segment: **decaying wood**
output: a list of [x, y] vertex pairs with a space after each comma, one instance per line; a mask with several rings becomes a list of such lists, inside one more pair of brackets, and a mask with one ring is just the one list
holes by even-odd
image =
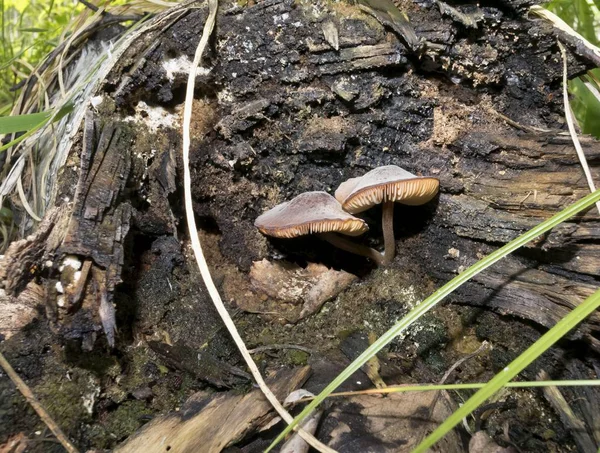
[[[264, 210], [300, 192], [310, 190], [332, 191], [346, 178], [358, 176], [379, 165], [394, 163], [417, 173], [438, 176], [442, 182], [438, 206], [419, 208], [400, 208], [397, 217], [399, 245], [403, 252], [396, 265], [428, 274], [439, 281], [445, 281], [480, 258], [588, 193], [577, 158], [567, 137], [551, 133], [525, 133], [504, 123], [491, 109], [532, 130], [556, 130], [564, 120], [551, 109], [560, 109], [560, 90], [561, 70], [550, 27], [524, 18], [504, 19], [495, 31], [490, 10], [482, 9], [477, 25], [496, 44], [484, 46], [457, 36], [455, 18], [438, 8], [411, 10], [417, 32], [428, 23], [441, 22], [450, 35], [422, 33], [429, 41], [454, 48], [438, 56], [440, 64], [424, 59], [417, 66], [428, 64], [448, 73], [455, 83], [417, 76], [406, 71], [411, 53], [381, 27], [351, 9], [332, 8], [317, 20], [302, 8], [294, 9], [284, 0], [242, 10], [238, 16], [221, 18], [218, 39], [230, 43], [214, 55], [220, 63], [212, 75], [228, 92], [219, 102], [221, 119], [214, 121], [217, 134], [202, 144], [202, 153], [198, 154], [197, 213], [214, 219], [223, 233], [222, 252], [246, 268], [262, 255], [264, 239], [253, 229], [253, 220]], [[598, 215], [591, 211], [567, 223], [481, 275], [457, 293], [453, 300], [518, 316], [549, 327], [596, 288], [600, 267]], [[511, 26], [549, 36], [534, 48], [507, 40]], [[331, 48], [318, 22], [327, 16], [337, 25], [340, 51]], [[589, 139], [584, 147], [594, 176], [599, 177], [600, 144]], [[596, 346], [600, 318], [595, 314], [579, 332]], [[271, 22], [263, 19], [266, 9], [278, 24], [281, 36], [295, 38], [271, 43]], [[240, 39], [233, 39], [238, 22], [263, 24]], [[470, 85], [494, 85], [505, 81], [499, 93], [479, 95]], [[276, 242], [276, 250], [298, 254], [292, 242]], [[509, 81], [515, 57], [524, 70]], [[570, 70], [579, 71], [586, 66], [572, 57]], [[307, 259], [322, 258], [323, 254], [308, 252]], [[240, 156], [238, 150], [245, 147], [253, 151]], [[407, 232], [419, 234], [403, 239]]]
[[188, 346], [183, 342], [179, 342], [172, 345], [151, 341], [149, 345], [161, 358], [164, 362], [177, 369], [188, 371], [200, 379], [208, 382], [215, 386], [229, 388], [252, 382], [252, 376], [238, 368], [232, 366], [213, 357], [208, 353], [194, 349]]
[[474, 434], [469, 443], [469, 453], [516, 453], [515, 449], [511, 447], [505, 448], [498, 446], [491, 438], [488, 434], [483, 431], [479, 431]]
[[44, 304], [47, 298], [45, 287], [32, 281], [27, 284], [27, 287], [16, 296], [10, 295], [5, 293], [0, 295], [0, 335], [4, 340], [8, 339], [32, 321], [39, 314], [37, 307]]
[[45, 263], [53, 254], [65, 234], [65, 224], [68, 219], [68, 211], [64, 208], [56, 208], [48, 211], [35, 233], [25, 239], [13, 242], [0, 262], [0, 280], [7, 294], [14, 295], [24, 289], [28, 282], [40, 273]]
[[[358, 275], [358, 280], [324, 305], [324, 310], [293, 325], [273, 325], [246, 313], [240, 316], [254, 346], [272, 343], [299, 343], [319, 355], [346, 336], [353, 311], [378, 315], [351, 325], [381, 332], [402, 313], [384, 311], [390, 306], [406, 308], [471, 264], [589, 192], [564, 125], [561, 97], [562, 68], [552, 28], [525, 18], [530, 1], [510, 0], [491, 6], [459, 5], [440, 2], [401, 2], [419, 39], [427, 44], [417, 50], [406, 46], [387, 22], [344, 2], [268, 0], [220, 11], [211, 52], [198, 75], [192, 129], [191, 159], [195, 213], [202, 226], [203, 242], [219, 288], [229, 306], [255, 312], [277, 304], [277, 297], [252, 287], [249, 274], [254, 262], [287, 260], [303, 267], [309, 262]], [[114, 290], [125, 279], [130, 313], [118, 327], [131, 330], [132, 338], [172, 336], [179, 356], [171, 357], [158, 347], [151, 350], [172, 367], [219, 387], [243, 383], [229, 366], [204, 367], [214, 356], [235, 364], [234, 352], [198, 355], [207, 360], [190, 363], [202, 344], [211, 346], [220, 322], [211, 310], [199, 277], [188, 267], [186, 243], [175, 236], [182, 212], [178, 182], [181, 170], [178, 113], [182, 90], [207, 11], [203, 5], [172, 16], [172, 21], [135, 41], [105, 82], [105, 105], [87, 121], [80, 156], [70, 156], [80, 170], [71, 212], [64, 208], [59, 220], [49, 213], [33, 239], [13, 244], [1, 267], [5, 288], [16, 295], [34, 278], [45, 284], [51, 316], [64, 338], [82, 341], [83, 350], [92, 350], [97, 333], [104, 328], [110, 344], [114, 342]], [[518, 325], [510, 336], [533, 340], [540, 326], [549, 327], [598, 287], [600, 268], [600, 220], [592, 209], [567, 222], [476, 277], [453, 295], [451, 302], [480, 309], [476, 337], [490, 339], [495, 352], [509, 350], [492, 364], [505, 366], [506, 356], [515, 353], [489, 324]], [[343, 181], [388, 163], [441, 179], [440, 198], [424, 207], [396, 207], [397, 258], [387, 269], [372, 270], [368, 262], [309, 238], [285, 241], [265, 239], [253, 226], [258, 214], [307, 190], [333, 192]], [[201, 412], [192, 410], [155, 420], [121, 450], [137, 451], [167, 446], [194, 449], [200, 441], [216, 449], [241, 438], [248, 430], [214, 420], [233, 408], [232, 416], [264, 417], [269, 408], [256, 391], [247, 396], [214, 395]], [[360, 399], [361, 415], [351, 414], [352, 407], [342, 405], [317, 435], [327, 435], [333, 444], [345, 443], [345, 415], [401, 445], [408, 437], [391, 429], [398, 413]], [[595, 313], [568, 338], [586, 340], [596, 352], [600, 350], [600, 316]], [[372, 228], [362, 241], [381, 248], [380, 212], [375, 208], [362, 214]], [[431, 381], [440, 376], [421, 372], [426, 366], [396, 360], [386, 369]], [[78, 281], [57, 272], [64, 255], [74, 255], [84, 264]], [[594, 178], [600, 178], [600, 143], [587, 137], [583, 142]], [[568, 75], [579, 75], [592, 64], [573, 44]], [[121, 350], [125, 370], [134, 351], [144, 342], [133, 341]], [[152, 123], [156, 105], [171, 115], [170, 122]], [[60, 280], [65, 288], [65, 307], [57, 307], [55, 285]], [[411, 400], [407, 420], [432, 400]], [[521, 432], [522, 438], [542, 439], [541, 433]], [[145, 115], [132, 115], [141, 99]], [[403, 347], [394, 356], [410, 361]], [[106, 379], [115, 387], [121, 385], [113, 375]], [[54, 264], [40, 273], [46, 259]], [[358, 446], [362, 439], [355, 437], [347, 440]], [[124, 246], [135, 235], [135, 247]]]
[[[149, 453], [169, 451], [218, 453], [227, 446], [240, 440], [255, 429], [268, 423], [274, 416], [271, 406], [258, 388], [245, 395], [232, 391], [198, 399], [191, 398], [179, 413], [172, 414], [155, 419], [134, 435], [124, 444], [118, 447], [115, 452], [121, 453], [145, 451]], [[282, 370], [267, 381], [275, 395], [282, 400], [305, 381], [310, 371], [309, 366], [294, 370]]]
[[[408, 393], [391, 394], [384, 398], [378, 396], [362, 395], [350, 397], [333, 409], [324, 421], [320, 433], [328, 445], [339, 451], [368, 451], [371, 445], [378, 445], [381, 452], [410, 452], [424, 437], [429, 431], [451, 414], [442, 401], [436, 405], [432, 415], [427, 414], [427, 408], [434, 400], [435, 392]], [[462, 444], [456, 432], [452, 432], [431, 451], [454, 453], [463, 452]]]
[[[119, 204], [119, 197], [127, 181], [131, 164], [130, 160], [128, 139], [123, 131], [124, 126], [116, 123], [100, 125], [88, 116], [85, 126], [79, 178], [73, 202], [73, 211], [67, 233], [60, 250], [64, 254], [75, 254], [91, 257], [98, 266], [108, 270], [111, 266], [121, 266], [123, 262], [122, 243], [128, 231], [131, 214], [131, 207], [129, 203]], [[120, 271], [116, 269], [111, 271], [111, 276], [120, 275]]]
[[239, 307], [245, 311], [262, 313], [270, 315], [277, 320], [286, 320], [294, 323], [318, 311], [325, 302], [335, 297], [347, 287], [356, 280], [356, 276], [344, 271], [337, 271], [315, 263], [310, 263], [304, 268], [292, 263], [284, 262], [273, 263], [265, 260], [254, 263], [250, 271], [249, 276], [253, 288], [258, 297], [249, 297], [239, 303]]
[[[593, 439], [587, 432], [585, 423], [576, 416], [558, 387], [550, 386], [543, 389], [544, 395], [560, 416], [567, 427], [572, 430], [577, 443], [581, 451], [593, 451], [597, 448]], [[549, 380], [550, 376], [543, 371], [538, 374], [538, 380]]]
[[[432, 65], [452, 77], [477, 84], [493, 84], [509, 76], [504, 70], [515, 52], [524, 51], [522, 64], [531, 66], [519, 76], [521, 85], [468, 103], [457, 102], [445, 92], [444, 82], [417, 78], [407, 71], [415, 54], [387, 32], [382, 25], [350, 6], [330, 6], [313, 18], [306, 8], [293, 9], [289, 1], [272, 0], [222, 16], [217, 41], [231, 43], [213, 56], [220, 62], [210, 77], [229, 93], [219, 101], [219, 116], [213, 125], [217, 134], [209, 139], [198, 163], [209, 164], [200, 170], [197, 183], [198, 213], [214, 218], [224, 234], [223, 251], [246, 267], [259, 255], [250, 245], [262, 240], [252, 228], [252, 218], [273, 202], [264, 197], [269, 191], [330, 190], [345, 178], [360, 174], [378, 164], [395, 163], [415, 171], [439, 176], [443, 186], [438, 207], [428, 218], [429, 228], [403, 246], [408, 257], [438, 257], [429, 272], [443, 281], [491, 249], [490, 244], [502, 244], [586, 193], [577, 159], [562, 136], [519, 132], [489, 114], [490, 107], [533, 130], [539, 125], [555, 126], [560, 118], [543, 110], [555, 103], [551, 86], [559, 80], [560, 66], [547, 58], [553, 55], [551, 39], [542, 40], [535, 52], [508, 41], [502, 28], [521, 27], [551, 36], [550, 27], [523, 19], [505, 19], [497, 31], [487, 26], [496, 19], [491, 10], [477, 9], [477, 20], [468, 26], [487, 31], [497, 46], [485, 48], [456, 36], [456, 23], [465, 23], [461, 11], [438, 2], [438, 7], [409, 11], [416, 31], [430, 43], [450, 46], [438, 55], [441, 65], [422, 54], [420, 65]], [[516, 314], [548, 327], [595, 288], [600, 264], [597, 241], [600, 233], [596, 215], [590, 213], [562, 226], [527, 251], [477, 278], [455, 299], [469, 298], [467, 303], [494, 307], [503, 313]], [[88, 119], [85, 124], [79, 177], [69, 226], [58, 255], [71, 254], [91, 259], [105, 273], [107, 308], [124, 263], [123, 241], [130, 228], [133, 213], [130, 203], [119, 201], [130, 172], [129, 137], [122, 123]], [[55, 217], [50, 212], [29, 245], [14, 243], [2, 266], [6, 290], [10, 291], [23, 282], [16, 274], [29, 271], [42, 260], [43, 242]], [[529, 87], [543, 87], [548, 96], [530, 95], [540, 114], [516, 105], [514, 91], [524, 92]], [[154, 43], [151, 53], [135, 68], [138, 73], [172, 46]], [[320, 26], [325, 16], [337, 30], [339, 51], [332, 47]], [[586, 151], [596, 176], [600, 149], [595, 141], [587, 141]], [[593, 342], [599, 319], [596, 315], [582, 332]], [[237, 35], [238, 22], [262, 24], [257, 28]], [[268, 15], [288, 40], [271, 42], [273, 22]], [[243, 207], [251, 201], [241, 196], [250, 190], [263, 206]], [[441, 25], [435, 34], [424, 29], [424, 24], [439, 20]], [[294, 187], [294, 174], [305, 175], [302, 187]], [[450, 248], [459, 251], [454, 259], [441, 259]], [[580, 71], [585, 65], [572, 58], [572, 71]], [[119, 90], [119, 102], [127, 100], [128, 90]], [[172, 173], [164, 193], [173, 192]], [[469, 87], [457, 86], [454, 91], [473, 92]], [[135, 84], [131, 82], [128, 95], [135, 97]], [[258, 188], [257, 179], [265, 177], [267, 183]], [[531, 259], [539, 261], [538, 269], [531, 269]], [[226, 201], [230, 209], [216, 212]], [[160, 156], [172, 156], [172, 150]]]
[[[112, 298], [115, 286], [121, 282], [121, 272], [124, 260], [123, 244], [129, 230], [132, 208], [130, 202], [121, 202], [120, 197], [128, 179], [131, 165], [129, 152], [130, 138], [126, 132], [127, 126], [115, 122], [99, 123], [90, 111], [85, 123], [80, 160], [79, 179], [75, 189], [72, 207], [61, 206], [50, 210], [35, 233], [26, 239], [11, 244], [0, 266], [0, 278], [8, 295], [17, 293], [33, 278], [40, 275], [49, 262], [47, 285], [53, 289], [48, 292], [49, 300], [47, 306], [53, 322], [60, 321], [61, 329], [68, 330], [74, 313], [79, 309], [91, 264], [94, 277], [96, 290], [92, 299], [88, 321], [103, 327], [110, 345], [114, 345], [115, 316]], [[74, 281], [71, 269], [63, 271], [59, 261], [68, 254], [86, 260], [79, 280]], [[57, 295], [53, 288], [57, 280], [55, 270], [68, 273], [70, 278], [59, 278], [67, 285], [73, 284], [66, 294], [67, 304], [62, 306], [57, 303]], [[70, 338], [96, 330], [88, 322], [88, 327], [75, 326], [66, 336]], [[74, 193], [67, 188], [65, 193]]]
[[[121, 202], [120, 198], [129, 176], [131, 161], [129, 153], [130, 139], [125, 131], [126, 126], [115, 122], [100, 124], [90, 112], [86, 118], [84, 129], [79, 178], [74, 197], [72, 214], [64, 241], [57, 252], [59, 256], [74, 255], [93, 262], [91, 270], [95, 302], [91, 311], [97, 313], [110, 346], [114, 346], [116, 323], [112, 297], [115, 286], [121, 282], [121, 272], [124, 261], [123, 245], [130, 227], [132, 208], [129, 202]], [[90, 266], [85, 264], [77, 296], [68, 300], [75, 305], [81, 297], [81, 287], [85, 286]], [[69, 304], [66, 310], [72, 312], [78, 308]], [[70, 316], [66, 315], [63, 324], [71, 323]]]

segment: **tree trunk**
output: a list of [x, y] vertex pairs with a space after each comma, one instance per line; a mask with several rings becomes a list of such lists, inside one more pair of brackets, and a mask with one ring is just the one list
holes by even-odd
[[[241, 331], [250, 344], [293, 343], [308, 346], [327, 356], [343, 332], [364, 326], [380, 335], [414, 303], [486, 255], [590, 192], [564, 123], [561, 57], [553, 31], [547, 24], [526, 19], [529, 1], [502, 1], [495, 6], [447, 5], [437, 1], [400, 2], [420, 40], [411, 48], [393, 25], [368, 8], [333, 2], [268, 0], [243, 7], [222, 7], [209, 51], [198, 74], [192, 126], [192, 188], [203, 244], [224, 299], [238, 312]], [[86, 136], [72, 158], [79, 169], [77, 186], [65, 177], [59, 203], [50, 226], [32, 242], [13, 245], [4, 262], [4, 287], [16, 297], [34, 275], [47, 287], [47, 307], [54, 333], [88, 351], [99, 348], [98, 332], [102, 330], [132, 368], [121, 372], [149, 383], [136, 366], [166, 359], [159, 347], [132, 353], [133, 339], [145, 336], [180, 345], [181, 351], [211, 343], [208, 353], [231, 364], [212, 362], [210, 373], [184, 365], [171, 355], [166, 363], [212, 385], [229, 386], [238, 379], [220, 377], [239, 362], [205, 293], [185, 242], [183, 229], [179, 114], [189, 67], [207, 15], [205, 6], [164, 19], [132, 45], [104, 83], [102, 104], [88, 117]], [[466, 371], [465, 379], [484, 380], [597, 289], [600, 270], [600, 222], [597, 210], [590, 209], [483, 272], [451, 296], [452, 305], [441, 308], [425, 321], [425, 333], [394, 341], [389, 350], [412, 358], [420, 365], [397, 365], [416, 382], [435, 381], [465, 350], [458, 346], [462, 338], [495, 343], [485, 371]], [[440, 195], [433, 203], [417, 207], [395, 205], [394, 218], [397, 256], [389, 267], [377, 270], [364, 258], [348, 254], [314, 238], [270, 240], [254, 228], [255, 218], [268, 209], [305, 191], [334, 192], [341, 182], [386, 164], [440, 179]], [[283, 258], [296, 263], [318, 262], [359, 275], [363, 281], [342, 291], [323, 311], [291, 327], [277, 300], [269, 306], [248, 277], [253, 262]], [[75, 255], [87, 269], [83, 281], [67, 290], [61, 306], [52, 287], [72, 283], [58, 265], [66, 255]], [[573, 363], [567, 371], [556, 363], [561, 351], [555, 350], [539, 364], [555, 378], [589, 374], [596, 356]], [[595, 313], [570, 335], [572, 340], [584, 339], [589, 355], [600, 350], [600, 315]], [[359, 241], [382, 250], [381, 208], [363, 213], [372, 230]], [[557, 440], [529, 442], [527, 451], [544, 451], [573, 441], [556, 421]], [[599, 181], [600, 144], [589, 138], [581, 139], [595, 180]], [[568, 63], [570, 78], [582, 73], [592, 64], [572, 45]], [[543, 426], [521, 420], [527, 426], [512, 439], [542, 438]], [[47, 260], [55, 262], [49, 271], [23, 276], [34, 262], [43, 267]], [[77, 430], [80, 441], [90, 443], [90, 433]], [[131, 381], [123, 380], [122, 391], [133, 392]], [[441, 353], [443, 344], [452, 341], [455, 349]], [[166, 409], [154, 401], [152, 412]], [[107, 406], [98, 410], [109, 418]]]

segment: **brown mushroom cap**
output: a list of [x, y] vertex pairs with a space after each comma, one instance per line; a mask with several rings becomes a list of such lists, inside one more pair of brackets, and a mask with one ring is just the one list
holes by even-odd
[[360, 177], [350, 179], [339, 186], [335, 193], [335, 198], [341, 203], [344, 210], [353, 214], [364, 211], [377, 204], [387, 201], [399, 202], [408, 205], [421, 205], [431, 200], [437, 193], [439, 189], [439, 179], [431, 177], [419, 177], [395, 165], [390, 165], [377, 168]]
[[340, 203], [333, 197], [325, 192], [305, 192], [290, 201], [276, 206], [258, 217], [255, 222], [255, 226], [265, 235], [282, 238], [289, 238], [316, 233], [337, 232], [351, 236], [357, 236], [366, 232], [368, 228], [366, 222], [342, 210]]

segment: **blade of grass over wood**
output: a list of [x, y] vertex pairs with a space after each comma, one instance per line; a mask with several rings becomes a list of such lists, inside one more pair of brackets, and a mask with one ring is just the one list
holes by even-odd
[[[363, 390], [331, 393], [328, 397], [356, 396], [357, 395], [379, 395], [383, 394], [443, 390], [449, 391], [454, 390], [470, 390], [483, 388], [488, 383], [462, 383], [460, 384], [425, 384], [403, 385], [390, 386], [383, 388], [375, 388]], [[584, 379], [580, 380], [535, 381], [508, 382], [504, 387], [515, 388], [552, 387], [571, 387], [594, 386], [600, 386], [600, 379], [591, 379], [587, 380]], [[298, 401], [305, 402], [311, 401], [315, 398], [307, 397]]]
[[[579, 140], [575, 126], [576, 120], [571, 109], [570, 105], [568, 92], [567, 61], [566, 49], [560, 41], [557, 41], [563, 61], [563, 97], [565, 113], [568, 127], [576, 152], [584, 173], [591, 192], [595, 191], [596, 187], [593, 180], [585, 154]], [[596, 203], [599, 214], [600, 212], [600, 203]]]
[[52, 114], [51, 110], [37, 113], [12, 116], [8, 116], [0, 118], [0, 134], [5, 134], [10, 133], [27, 131], [36, 127], [40, 124], [43, 124]]
[[600, 189], [581, 199], [557, 214], [528, 231], [476, 263], [447, 283], [422, 302], [416, 306], [401, 320], [385, 333], [356, 359], [310, 403], [306, 407], [280, 434], [268, 448], [266, 452], [270, 451], [299, 423], [330, 394], [363, 365], [391, 341], [446, 297], [470, 279], [515, 250], [573, 216], [600, 201]]
[[600, 290], [598, 290], [563, 318], [552, 328], [524, 352], [507, 366], [449, 417], [431, 434], [420, 443], [412, 453], [424, 452], [443, 437], [473, 411], [504, 386], [543, 353], [564, 336], [573, 328], [600, 306]]
[[40, 123], [33, 128], [29, 130], [25, 133], [17, 138], [2, 146], [0, 146], [0, 152], [6, 151], [8, 149], [18, 144], [32, 135], [41, 129], [47, 124], [47, 120]]
[[[0, 118], [0, 130], [0, 134], [10, 133], [24, 130], [28, 130], [26, 133], [8, 143], [0, 147], [0, 152], [2, 152], [27, 138], [45, 126], [50, 122], [57, 122], [72, 111], [74, 106], [72, 102], [67, 102], [55, 115], [54, 111], [40, 112], [40, 113], [8, 117]], [[11, 131], [7, 130], [3, 131], [3, 125], [7, 125], [1, 121], [1, 120], [5, 120], [9, 123], [7, 127], [11, 126], [9, 119], [17, 119], [24, 116], [31, 117], [27, 122], [34, 120], [36, 115], [39, 115], [40, 122], [30, 125], [30, 129], [19, 129]]]
[[582, 46], [589, 50], [596, 57], [600, 58], [600, 48], [593, 44], [580, 34], [578, 33], [569, 25], [559, 17], [552, 12], [538, 5], [534, 5], [530, 7], [529, 12], [540, 17], [549, 22], [555, 27], [567, 34], [576, 38], [580, 42]]

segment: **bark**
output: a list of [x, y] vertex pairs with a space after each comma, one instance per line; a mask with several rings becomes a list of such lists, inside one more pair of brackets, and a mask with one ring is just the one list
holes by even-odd
[[[264, 250], [283, 250], [297, 256], [294, 244], [266, 243], [251, 224], [265, 209], [307, 190], [333, 191], [340, 183], [380, 165], [395, 164], [419, 174], [439, 176], [442, 191], [436, 206], [397, 209], [395, 224], [401, 257], [394, 264], [443, 282], [477, 260], [589, 192], [569, 137], [565, 135], [561, 96], [561, 63], [552, 30], [543, 24], [526, 20], [526, 4], [504, 3], [497, 8], [462, 8], [478, 21], [469, 28], [438, 6], [404, 5], [419, 35], [444, 50], [416, 55], [369, 16], [343, 5], [331, 4], [319, 14], [303, 6], [295, 8], [288, 2], [271, 1], [221, 17], [216, 40], [223, 44], [213, 52], [211, 83], [217, 86], [214, 129], [197, 147], [195, 190], [197, 215], [214, 219], [222, 234], [221, 251], [246, 269], [252, 261], [265, 256]], [[454, 301], [497, 310], [549, 327], [596, 289], [600, 264], [598, 212], [590, 210], [478, 276], [453, 297]], [[600, 149], [596, 141], [585, 139], [584, 148], [597, 180]], [[597, 347], [598, 315], [593, 315], [579, 332]], [[328, 20], [337, 26], [340, 51], [333, 49], [321, 29]], [[570, 57], [570, 76], [582, 72], [587, 62]], [[257, 24], [249, 33], [239, 34], [238, 22]], [[329, 259], [339, 267], [351, 257]], [[380, 236], [375, 226], [371, 237], [379, 242]]]
[[[545, 24], [526, 20], [526, 3], [504, 3], [497, 7], [452, 7], [442, 4], [404, 5], [416, 31], [426, 44], [419, 50], [407, 49], [386, 21], [345, 4], [294, 5], [291, 1], [269, 0], [247, 8], [230, 9], [220, 16], [214, 47], [204, 64], [212, 70], [198, 78], [201, 88], [195, 116], [194, 189], [197, 215], [216, 225], [221, 233], [220, 251], [244, 270], [277, 247], [294, 256], [297, 246], [266, 241], [253, 226], [254, 219], [267, 208], [307, 190], [333, 191], [340, 183], [380, 165], [396, 164], [416, 173], [440, 177], [441, 193], [436, 206], [396, 209], [396, 232], [402, 254], [396, 265], [415, 268], [441, 282], [588, 192], [581, 169], [564, 128], [560, 89], [561, 65], [552, 30]], [[156, 205], [133, 209], [123, 193], [124, 185], [141, 177], [139, 168], [130, 174], [130, 132], [122, 125], [99, 126], [111, 115], [144, 98], [153, 105], [176, 106], [184, 73], [166, 74], [165, 62], [192, 55], [194, 48], [188, 38], [199, 36], [206, 11], [199, 9], [134, 45], [107, 81], [106, 89], [117, 85], [120, 71], [135, 61], [135, 71], [120, 80], [113, 96], [116, 106], [90, 116], [84, 133], [79, 177], [69, 228], [57, 255], [74, 254], [88, 258], [106, 274], [106, 308], [112, 304], [112, 293], [121, 279], [124, 241], [134, 214], [136, 227], [144, 234], [170, 233], [179, 208], [170, 206], [164, 196], [174, 192], [174, 156], [179, 142], [161, 143], [147, 190]], [[591, 210], [481, 275], [460, 290], [453, 300], [517, 315], [548, 327], [595, 289], [600, 264], [598, 215]], [[583, 142], [594, 176], [598, 176], [599, 145], [588, 138]], [[594, 343], [600, 317], [594, 315], [580, 332]], [[570, 76], [582, 72], [588, 65], [584, 57], [573, 54], [570, 61]], [[340, 257], [317, 254], [319, 259], [341, 266]], [[362, 263], [342, 255], [355, 272]], [[138, 129], [134, 147], [145, 146]], [[369, 241], [380, 241], [375, 227]], [[248, 31], [239, 24], [256, 24]], [[17, 284], [13, 277], [7, 288]]]
[[[408, 48], [392, 23], [344, 2], [270, 0], [242, 7], [222, 6], [211, 48], [198, 75], [192, 127], [193, 194], [203, 242], [220, 290], [231, 307], [258, 306], [262, 298], [252, 288], [247, 275], [254, 261], [285, 258], [296, 263], [318, 262], [359, 275], [363, 280], [324, 305], [329, 312], [288, 327], [241, 313], [244, 334], [254, 343], [297, 343], [325, 351], [344, 330], [369, 324], [379, 334], [412, 304], [471, 264], [588, 193], [584, 176], [565, 128], [561, 86], [562, 64], [553, 29], [525, 17], [531, 2], [516, 0], [483, 7], [426, 1], [401, 3], [422, 43]], [[204, 6], [180, 12], [154, 27], [129, 49], [103, 85], [103, 103], [92, 113], [80, 145], [68, 161], [76, 176], [65, 170], [57, 208], [47, 215], [36, 236], [12, 245], [0, 269], [5, 288], [16, 295], [34, 278], [46, 286], [48, 314], [63, 340], [77, 340], [90, 351], [102, 327], [109, 342], [136, 364], [157, 360], [152, 352], [132, 352], [128, 347], [144, 335], [153, 336], [165, 362], [215, 385], [231, 386], [241, 381], [229, 366], [240, 365], [181, 242], [186, 234], [182, 228], [180, 140], [178, 117], [189, 67], [207, 14]], [[455, 319], [480, 313], [471, 336], [495, 342], [489, 361], [497, 368], [557, 321], [597, 288], [600, 268], [600, 220], [592, 208], [485, 271], [454, 294], [450, 301], [482, 310], [450, 309], [449, 319], [469, 330], [468, 321]], [[315, 238], [270, 241], [258, 232], [253, 223], [262, 212], [305, 191], [322, 190], [332, 193], [343, 181], [391, 163], [417, 174], [439, 177], [441, 192], [435, 201], [422, 207], [394, 206], [396, 257], [386, 269], [374, 270], [365, 259], [336, 249]], [[599, 350], [600, 315], [594, 313], [569, 338], [584, 339], [594, 352]], [[359, 242], [382, 250], [381, 208], [363, 213], [372, 230]], [[569, 42], [569, 77], [577, 76], [592, 65], [578, 44]], [[583, 145], [596, 181], [600, 175], [600, 143], [584, 137]], [[191, 369], [186, 358], [208, 343], [204, 353], [211, 370]], [[60, 267], [67, 255], [75, 255], [82, 264], [83, 281]], [[391, 347], [412, 358], [425, 354], [418, 341], [406, 346], [400, 341]], [[434, 373], [421, 364], [404, 371], [420, 382], [433, 380]], [[543, 428], [536, 420], [515, 437], [543, 439]], [[591, 356], [576, 362], [586, 377], [597, 360]], [[54, 289], [59, 281], [67, 289], [62, 307]], [[559, 353], [555, 351], [542, 364], [558, 368]], [[160, 375], [138, 380], [162, 388]], [[530, 451], [548, 451], [549, 445], [540, 441]], [[560, 431], [556, 446], [570, 435]], [[447, 332], [461, 330], [448, 321]], [[472, 372], [475, 381], [490, 377]], [[153, 411], [166, 410], [154, 402]]]

